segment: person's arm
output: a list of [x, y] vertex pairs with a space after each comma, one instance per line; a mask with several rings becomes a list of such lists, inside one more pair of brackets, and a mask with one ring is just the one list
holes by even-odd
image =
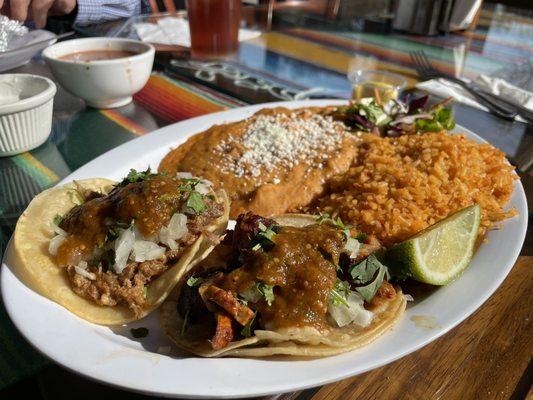
[[77, 13], [75, 22], [80, 25], [85, 25], [114, 20], [121, 18], [125, 18], [140, 14], [142, 11], [141, 0], [78, 0], [77, 5]]

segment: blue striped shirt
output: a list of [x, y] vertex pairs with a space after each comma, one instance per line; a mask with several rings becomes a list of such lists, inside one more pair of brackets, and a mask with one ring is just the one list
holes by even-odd
[[78, 0], [78, 10], [75, 22], [80, 25], [86, 25], [110, 21], [118, 19], [131, 17], [142, 13], [146, 13], [150, 11], [150, 8], [146, 0]]

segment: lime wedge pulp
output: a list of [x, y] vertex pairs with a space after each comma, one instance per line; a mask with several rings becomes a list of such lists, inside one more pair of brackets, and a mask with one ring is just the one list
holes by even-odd
[[434, 285], [444, 285], [450, 282], [460, 275], [469, 264], [473, 254], [479, 228], [481, 211], [480, 206], [476, 204], [465, 208], [432, 225], [411, 238], [390, 248], [386, 254], [391, 274], [403, 278], [409, 277], [422, 282]]

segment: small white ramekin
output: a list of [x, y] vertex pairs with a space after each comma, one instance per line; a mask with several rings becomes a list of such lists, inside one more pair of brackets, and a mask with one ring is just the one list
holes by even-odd
[[19, 100], [5, 104], [0, 104], [0, 157], [18, 154], [37, 147], [46, 141], [50, 134], [52, 125], [53, 99], [57, 89], [55, 84], [49, 78], [28, 74], [1, 74], [0, 79], [0, 99], [7, 91], [17, 93]]

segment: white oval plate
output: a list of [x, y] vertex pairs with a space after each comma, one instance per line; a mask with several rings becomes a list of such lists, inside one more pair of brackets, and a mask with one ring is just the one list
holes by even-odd
[[[78, 318], [60, 306], [30, 290], [9, 269], [10, 249], [6, 253], [1, 278], [1, 287], [4, 303], [13, 322], [29, 342], [54, 361], [85, 376], [113, 385], [144, 393], [173, 397], [245, 397], [292, 391], [324, 384], [358, 374], [389, 363], [422, 347], [447, 332], [474, 312], [497, 289], [511, 269], [517, 259], [525, 236], [527, 224], [527, 203], [522, 185], [518, 180], [509, 206], [519, 210], [520, 216], [505, 221], [503, 228], [488, 234], [488, 241], [479, 248], [470, 267], [460, 279], [445, 287], [440, 288], [424, 299], [409, 305], [404, 317], [394, 329], [365, 348], [337, 356], [320, 359], [241, 359], [235, 358], [205, 359], [173, 352], [169, 355], [157, 354], [158, 347], [170, 345], [159, 329], [157, 312], [138, 322], [116, 329], [90, 324]], [[155, 170], [160, 160], [170, 149], [185, 141], [188, 137], [213, 125], [245, 118], [263, 107], [284, 106], [292, 108], [315, 105], [343, 104], [332, 100], [320, 101], [316, 100], [256, 105], [207, 115], [171, 125], [120, 146], [90, 162], [63, 180], [59, 185], [79, 178], [104, 177], [118, 180], [127, 174], [130, 168], [144, 169], [149, 165]], [[436, 318], [436, 327], [428, 330], [416, 326], [410, 319], [414, 314]], [[131, 337], [128, 329], [145, 325], [151, 331], [148, 337], [138, 340]], [[476, 141], [483, 142], [477, 135], [464, 129], [458, 128]]]

